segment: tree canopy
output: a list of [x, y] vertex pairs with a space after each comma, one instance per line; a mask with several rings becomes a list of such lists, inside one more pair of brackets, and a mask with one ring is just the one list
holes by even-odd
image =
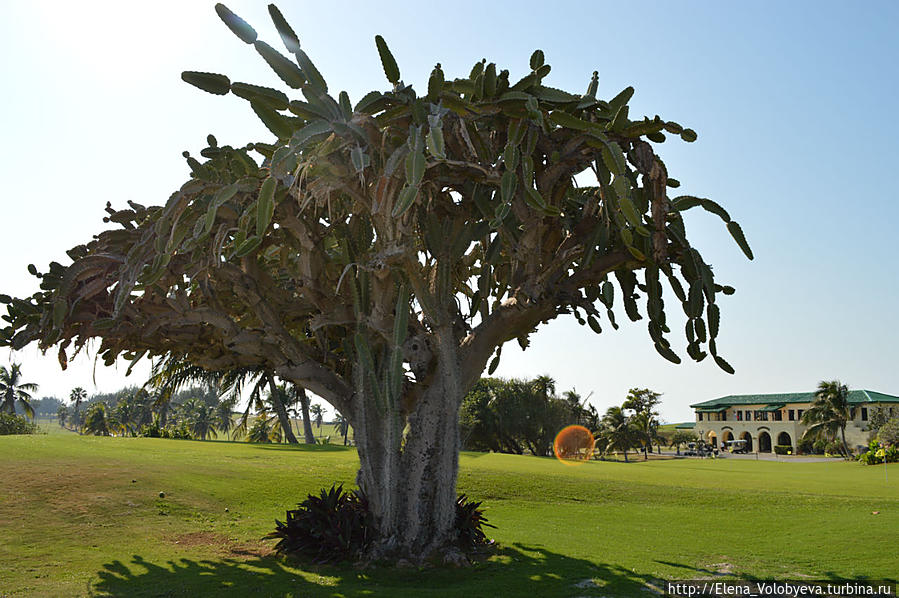
[[[0, 297], [9, 304], [0, 343], [18, 349], [36, 340], [44, 351], [55, 346], [61, 366], [90, 339], [99, 337], [102, 360], [174, 357], [212, 371], [243, 368], [271, 372], [322, 397], [350, 420], [356, 431], [362, 465], [360, 477], [386, 538], [404, 537], [403, 545], [414, 554], [416, 542], [444, 542], [451, 511], [458, 443], [457, 414], [462, 398], [490, 362], [493, 373], [504, 342], [515, 339], [524, 347], [538, 325], [569, 313], [599, 334], [605, 324], [617, 329], [616, 312], [636, 321], [648, 316], [648, 333], [659, 354], [674, 362], [681, 361], [668, 339], [663, 280], [686, 313], [686, 354], [698, 361], [710, 354], [723, 370], [733, 371], [717, 350], [720, 293], [731, 294], [688, 240], [682, 213], [697, 206], [720, 216], [748, 258], [753, 256], [738, 224], [713, 200], [690, 196], [668, 197], [668, 190], [679, 187], [654, 148], [672, 136], [692, 143], [695, 131], [658, 116], [638, 117], [629, 110], [632, 86], [601, 100], [595, 71], [584, 93], [570, 93], [544, 84], [551, 70], [540, 50], [534, 52], [522, 79], [482, 59], [464, 77], [447, 78], [439, 63], [419, 90], [403, 82], [396, 61], [381, 36], [374, 39], [390, 89], [371, 92], [353, 104], [346, 92], [333, 92], [276, 6], [269, 10], [290, 58], [259, 39], [253, 28], [221, 4], [215, 10], [237, 37], [254, 49], [290, 89], [292, 93], [231, 80], [225, 75], [187, 70], [181, 78], [208, 93], [242, 97], [274, 136], [242, 147], [220, 146], [211, 134], [199, 158], [184, 152], [192, 176], [163, 206], [107, 207], [109, 228], [68, 252], [69, 265], [53, 262], [45, 273], [28, 267], [40, 280], [40, 290], [27, 298]], [[429, 486], [420, 477], [432, 469], [450, 474]], [[393, 479], [403, 479], [403, 488], [388, 488]], [[437, 512], [427, 524], [417, 515]]]

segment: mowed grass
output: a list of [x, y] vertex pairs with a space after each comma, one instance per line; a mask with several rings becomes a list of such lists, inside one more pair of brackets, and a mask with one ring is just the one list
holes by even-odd
[[719, 576], [791, 579], [897, 578], [896, 533], [899, 528], [899, 467], [891, 467], [886, 482], [883, 467], [865, 467], [850, 462], [792, 463], [740, 460], [678, 460], [623, 463], [596, 462], [570, 467], [552, 459], [492, 454], [463, 453], [458, 490], [484, 502], [499, 550], [486, 561], [464, 569], [314, 567], [287, 562], [270, 553], [271, 542], [260, 539], [273, 528], [273, 521], [309, 493], [337, 481], [352, 486], [358, 461], [355, 450], [333, 445], [315, 447], [46, 434], [0, 438], [0, 595], [57, 596], [486, 596], [637, 596], [669, 579], [715, 578]]

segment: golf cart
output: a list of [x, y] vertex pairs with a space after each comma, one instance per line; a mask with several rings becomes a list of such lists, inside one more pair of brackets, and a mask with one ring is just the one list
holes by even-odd
[[734, 454], [744, 454], [749, 452], [748, 449], [747, 442], [744, 440], [731, 440], [726, 442], [727, 450]]
[[691, 442], [687, 444], [687, 448], [684, 453], [685, 456], [692, 456], [705, 457], [718, 454], [718, 450], [704, 442], [700, 441], [698, 442]]

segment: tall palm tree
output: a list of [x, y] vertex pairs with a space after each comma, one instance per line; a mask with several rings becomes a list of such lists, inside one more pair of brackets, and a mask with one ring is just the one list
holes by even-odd
[[309, 409], [310, 414], [317, 427], [320, 429], [323, 422], [323, 416], [324, 414], [322, 406], [317, 403], [311, 405]]
[[304, 435], [306, 444], [316, 444], [315, 436], [311, 426], [310, 411], [310, 402], [305, 390], [302, 386], [291, 385], [292, 394], [300, 405], [303, 424]]
[[20, 403], [25, 413], [29, 418], [34, 419], [35, 414], [30, 402], [32, 398], [30, 393], [38, 391], [38, 384], [23, 382], [20, 364], [13, 363], [10, 367], [0, 366], [0, 411], [16, 415], [16, 401]]
[[537, 393], [539, 397], [545, 401], [549, 399], [550, 396], [554, 395], [556, 388], [556, 383], [554, 379], [547, 375], [541, 375], [531, 381], [531, 385]]
[[344, 441], [343, 443], [345, 447], [348, 441], [347, 439], [350, 426], [349, 421], [342, 413], [336, 412], [335, 415], [335, 421], [337, 424], [337, 433], [343, 436]]
[[638, 435], [630, 419], [622, 408], [616, 406], [608, 409], [601, 422], [601, 427], [599, 435], [603, 448], [609, 452], [622, 451], [626, 462], [628, 461], [627, 450], [633, 447]]
[[72, 422], [75, 428], [79, 430], [81, 421], [79, 411], [81, 403], [87, 398], [87, 392], [81, 387], [75, 387], [70, 393], [69, 400], [74, 403]]
[[812, 406], [802, 415], [801, 422], [808, 427], [802, 437], [825, 437], [834, 438], [839, 430], [845, 456], [849, 457], [849, 452], [845, 437], [845, 429], [851, 418], [851, 413], [848, 401], [849, 389], [837, 380], [831, 381], [821, 381], [818, 386]]

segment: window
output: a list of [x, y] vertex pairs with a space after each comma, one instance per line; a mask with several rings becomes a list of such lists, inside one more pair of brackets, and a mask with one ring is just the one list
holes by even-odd
[[697, 413], [698, 417], [698, 421], [703, 421], [703, 414], [700, 412]]
[[797, 410], [797, 419], [801, 419], [801, 418], [803, 414], [803, 410], [799, 409], [801, 410]]
[[788, 420], [790, 421], [794, 421], [795, 419], [795, 411], [791, 409], [789, 410], [788, 411]]
[[773, 412], [773, 420], [776, 421], [782, 421], [782, 411], [778, 410]]
[[736, 410], [735, 413], [736, 417], [736, 421], [742, 421], [742, 411], [738, 410]]
[[862, 407], [861, 410], [861, 420], [863, 421], [867, 421], [868, 419], [868, 412], [867, 408]]

